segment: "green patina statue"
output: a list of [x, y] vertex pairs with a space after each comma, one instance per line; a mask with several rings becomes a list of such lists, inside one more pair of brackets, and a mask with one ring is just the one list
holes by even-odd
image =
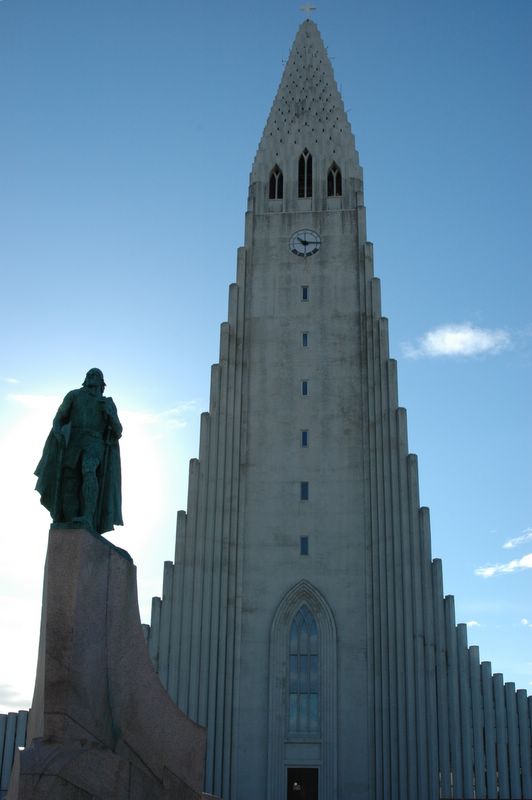
[[61, 404], [53, 421], [52, 429], [46, 441], [41, 459], [34, 473], [39, 477], [35, 488], [41, 494], [41, 503], [49, 510], [53, 520], [53, 527], [83, 527], [94, 533], [101, 534], [114, 529], [114, 525], [122, 525], [121, 504], [121, 477], [120, 456], [118, 440], [123, 432], [112, 397], [103, 397], [105, 386], [103, 372], [93, 367], [87, 374], [81, 388], [69, 392]]

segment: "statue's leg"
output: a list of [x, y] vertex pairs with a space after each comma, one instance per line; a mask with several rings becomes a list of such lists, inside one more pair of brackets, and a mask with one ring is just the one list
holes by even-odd
[[98, 457], [88, 453], [84, 453], [82, 457], [82, 519], [86, 524], [89, 530], [95, 531], [95, 520], [98, 498], [98, 481], [96, 473], [100, 461]]
[[76, 468], [64, 467], [62, 474], [62, 520], [53, 520], [56, 521], [71, 522], [80, 514], [80, 483], [78, 471]]

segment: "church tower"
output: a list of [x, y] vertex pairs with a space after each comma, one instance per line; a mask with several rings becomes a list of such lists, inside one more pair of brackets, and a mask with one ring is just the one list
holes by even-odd
[[220, 361], [212, 367], [210, 409], [202, 415], [199, 458], [191, 460], [187, 511], [178, 513], [175, 563], [165, 563], [163, 598], [154, 600], [148, 647], [162, 682], [181, 709], [209, 730], [205, 789], [228, 800], [421, 800], [443, 797], [532, 797], [530, 758], [530, 708], [525, 694], [479, 663], [478, 647], [468, 647], [465, 625], [455, 625], [453, 597], [443, 597], [440, 561], [431, 559], [428, 509], [419, 507], [416, 457], [408, 453], [406, 411], [398, 406], [396, 364], [388, 355], [387, 319], [381, 316], [379, 282], [373, 275], [372, 246], [366, 239], [362, 173], [350, 125], [316, 24], [307, 19], [298, 31], [253, 164], [243, 247], [238, 250], [237, 281], [230, 287], [228, 321], [221, 326]]

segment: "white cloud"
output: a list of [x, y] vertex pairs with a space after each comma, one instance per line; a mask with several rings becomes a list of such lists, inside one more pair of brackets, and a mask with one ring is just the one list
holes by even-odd
[[475, 569], [475, 574], [486, 578], [491, 577], [496, 574], [507, 573], [511, 573], [527, 569], [532, 569], [532, 553], [529, 553], [519, 559], [514, 559], [508, 562], [502, 564], [486, 565]]
[[520, 620], [520, 624], [526, 627], [528, 627], [532, 628], [532, 625], [527, 618], [523, 618]]
[[4, 377], [3, 379], [5, 383], [11, 384], [15, 384], [19, 383], [18, 379], [17, 379], [13, 377]]
[[466, 623], [467, 627], [479, 627], [481, 626], [479, 622], [475, 620], [471, 620]]
[[502, 329], [490, 329], [476, 327], [467, 321], [466, 323], [444, 325], [429, 331], [419, 338], [414, 345], [407, 343], [403, 344], [403, 352], [407, 358], [453, 356], [473, 356], [483, 354], [493, 354], [509, 347], [511, 342], [510, 335]]
[[510, 539], [503, 544], [503, 548], [510, 549], [518, 546], [532, 539], [532, 528], [528, 528], [524, 530], [522, 535]]

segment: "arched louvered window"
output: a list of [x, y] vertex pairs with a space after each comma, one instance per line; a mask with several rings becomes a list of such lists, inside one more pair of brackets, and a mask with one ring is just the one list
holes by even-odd
[[269, 185], [269, 199], [283, 199], [283, 174], [278, 165], [275, 165], [270, 174]]
[[289, 642], [289, 686], [288, 727], [289, 733], [315, 734], [319, 732], [320, 723], [319, 716], [319, 645], [317, 624], [308, 606], [304, 604], [295, 615], [290, 629]]
[[327, 180], [327, 192], [328, 196], [342, 196], [342, 178], [340, 169], [334, 161], [328, 171]]
[[298, 170], [298, 197], [312, 197], [312, 157], [309, 151], [305, 148], [299, 159]]

